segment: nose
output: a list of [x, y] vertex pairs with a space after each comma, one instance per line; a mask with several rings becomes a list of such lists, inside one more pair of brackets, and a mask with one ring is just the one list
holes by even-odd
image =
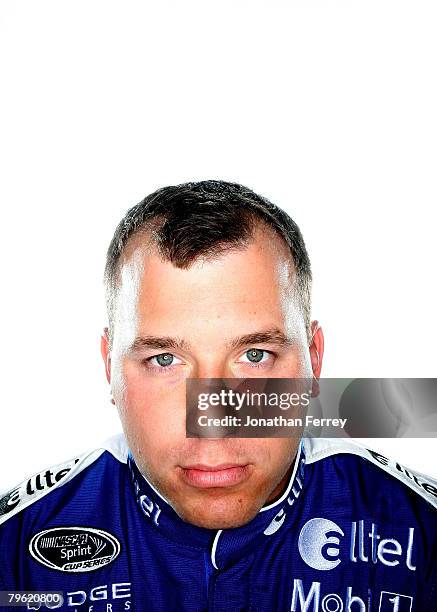
[[234, 378], [233, 374], [231, 370], [224, 360], [212, 359], [202, 359], [197, 362], [192, 372], [191, 376], [194, 378], [208, 379], [209, 378]]

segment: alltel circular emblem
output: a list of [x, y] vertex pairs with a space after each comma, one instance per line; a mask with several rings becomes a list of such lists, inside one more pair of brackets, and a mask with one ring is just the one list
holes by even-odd
[[34, 559], [47, 567], [64, 572], [86, 572], [96, 570], [114, 561], [119, 554], [121, 549], [120, 542], [111, 534], [103, 530], [89, 527], [60, 527], [48, 529], [40, 532], [33, 536], [29, 544], [29, 550]]

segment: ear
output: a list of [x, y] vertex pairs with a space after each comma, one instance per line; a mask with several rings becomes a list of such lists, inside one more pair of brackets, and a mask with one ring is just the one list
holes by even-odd
[[101, 353], [105, 366], [106, 377], [109, 384], [111, 383], [111, 356], [109, 348], [109, 331], [107, 327], [105, 327], [102, 334], [101, 339]]
[[[101, 353], [105, 366], [105, 371], [107, 380], [110, 385], [111, 383], [111, 354], [109, 348], [109, 331], [107, 327], [105, 327], [102, 334], [101, 339]], [[110, 395], [110, 399], [111, 403], [115, 405], [115, 402], [111, 391]]]
[[320, 390], [318, 380], [320, 378], [324, 349], [324, 338], [322, 329], [317, 320], [311, 323], [311, 335], [312, 333], [311, 343], [309, 347], [312, 369], [313, 373], [312, 394], [313, 397], [318, 397]]
[[311, 323], [311, 333], [312, 337], [310, 346], [309, 347], [312, 368], [314, 377], [317, 379], [320, 378], [324, 349], [324, 338], [322, 329], [317, 320]]

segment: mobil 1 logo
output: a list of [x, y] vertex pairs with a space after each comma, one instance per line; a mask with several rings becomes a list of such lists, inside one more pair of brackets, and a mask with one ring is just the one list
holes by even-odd
[[383, 591], [381, 593], [379, 605], [379, 612], [411, 612], [413, 608], [413, 598], [409, 596], [391, 592]]
[[294, 579], [290, 612], [376, 612], [413, 612], [413, 598], [407, 595], [386, 591], [382, 591], [374, 597], [371, 589], [365, 588], [360, 589], [350, 586], [343, 586], [336, 593], [324, 588], [320, 581], [314, 581], [310, 584], [306, 584], [300, 579]]

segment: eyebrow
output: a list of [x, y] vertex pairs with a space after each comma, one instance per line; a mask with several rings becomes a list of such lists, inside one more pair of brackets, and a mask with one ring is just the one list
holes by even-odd
[[[234, 350], [249, 345], [266, 344], [264, 343], [273, 344], [279, 347], [288, 347], [294, 344], [293, 340], [286, 335], [278, 328], [275, 327], [261, 331], [247, 334], [231, 339], [225, 346], [229, 349]], [[137, 352], [143, 349], [152, 349], [165, 350], [172, 349], [190, 351], [192, 346], [183, 339], [177, 337], [145, 335], [147, 336], [137, 336], [130, 347], [129, 352]]]

